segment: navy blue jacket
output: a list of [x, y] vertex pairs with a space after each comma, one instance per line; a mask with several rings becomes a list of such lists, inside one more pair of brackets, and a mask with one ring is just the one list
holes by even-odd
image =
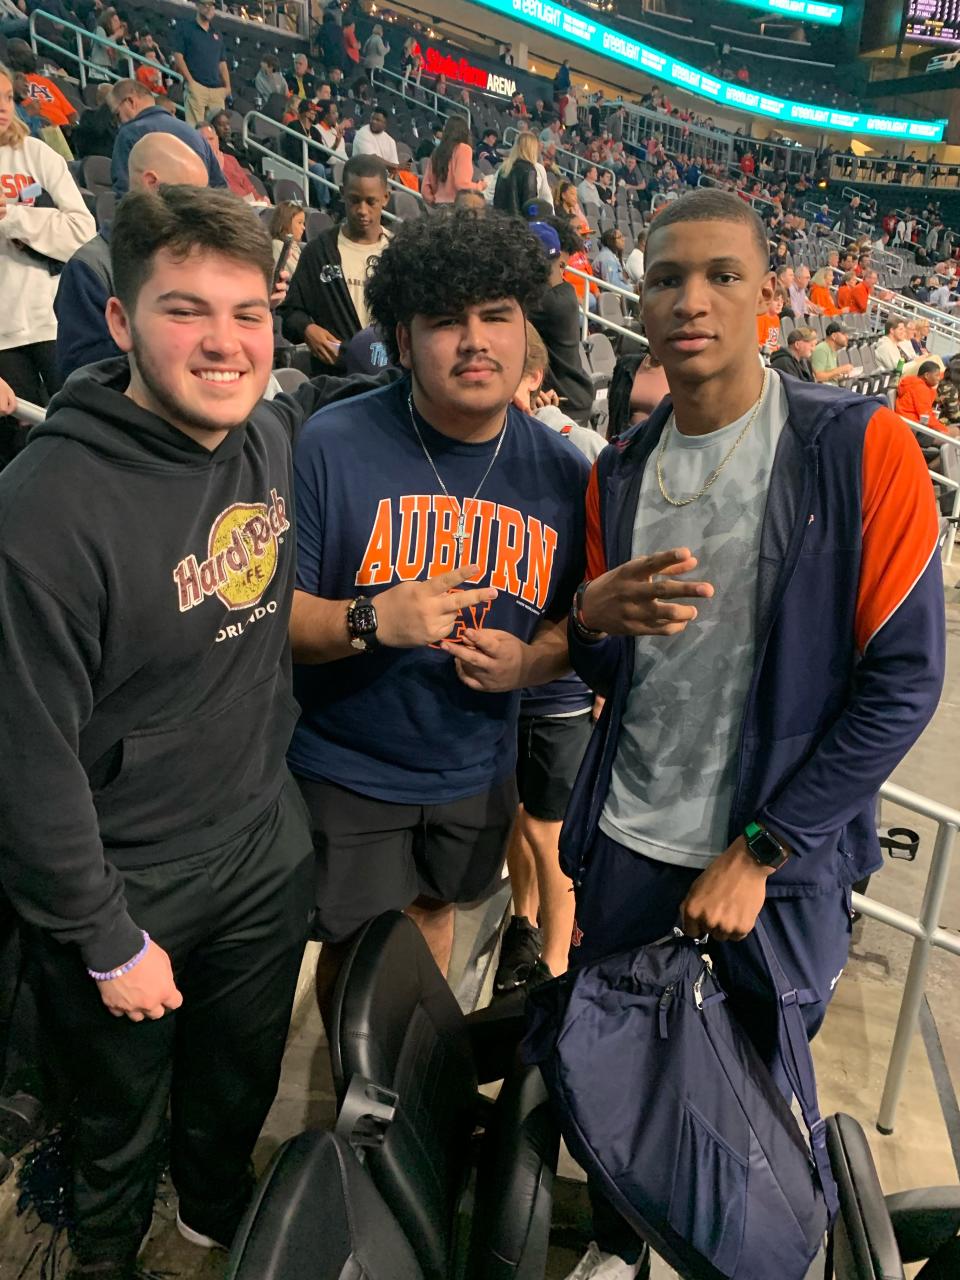
[[111, 164], [111, 176], [114, 193], [120, 198], [129, 189], [128, 170], [129, 153], [140, 138], [151, 132], [167, 132], [178, 138], [197, 153], [206, 164], [210, 187], [227, 187], [222, 169], [207, 141], [193, 128], [183, 120], [172, 115], [162, 107], [154, 106], [145, 109], [120, 128], [115, 141]]
[[110, 224], [104, 223], [98, 235], [74, 254], [63, 267], [53, 307], [57, 318], [56, 352], [58, 369], [64, 379], [81, 366], [117, 357], [122, 354], [110, 335], [105, 316], [106, 303], [113, 293], [112, 271], [110, 260]]
[[[907, 425], [877, 400], [834, 388], [783, 378], [790, 413], [778, 446], [769, 488], [759, 555], [755, 660], [740, 737], [736, 786], [727, 835], [731, 843], [750, 820], [759, 820], [791, 847], [794, 856], [766, 882], [769, 896], [807, 896], [856, 882], [882, 865], [874, 820], [876, 793], [914, 743], [936, 709], [944, 674], [945, 620], [937, 510], [923, 455]], [[561, 861], [567, 874], [577, 880], [607, 796], [624, 707], [632, 684], [635, 647], [632, 638], [612, 636], [586, 644], [570, 626], [572, 665], [588, 685], [608, 699], [579, 774], [561, 837]], [[603, 452], [595, 465], [588, 491], [588, 574], [592, 578], [630, 559], [633, 528], [643, 473], [672, 409], [666, 398], [648, 420]]]

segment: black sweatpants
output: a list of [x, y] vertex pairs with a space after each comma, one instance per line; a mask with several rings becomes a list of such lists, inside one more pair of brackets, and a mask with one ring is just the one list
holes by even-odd
[[74, 946], [62, 946], [34, 930], [30, 938], [37, 952], [42, 1010], [51, 1021], [76, 1097], [71, 1123], [75, 1153], [74, 1187], [78, 1227], [72, 1245], [80, 1262], [133, 1259], [150, 1224], [156, 1187], [156, 1146], [169, 1101], [171, 1118], [170, 1161], [182, 1217], [190, 1227], [229, 1244], [252, 1190], [250, 1156], [275, 1094], [313, 898], [313, 850], [302, 801], [291, 779], [280, 799], [258, 822], [224, 846], [171, 862], [123, 872], [129, 914], [170, 956], [184, 1005], [156, 1021], [115, 1018], [106, 1009]]

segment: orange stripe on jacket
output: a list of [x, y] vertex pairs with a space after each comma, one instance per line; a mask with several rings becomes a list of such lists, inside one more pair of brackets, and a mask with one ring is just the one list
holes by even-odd
[[601, 523], [598, 472], [598, 466], [596, 461], [591, 472], [586, 493], [586, 541], [587, 579], [592, 580], [607, 571], [606, 558], [603, 543], [603, 536]]
[[936, 550], [939, 538], [939, 522], [933, 489], [920, 446], [906, 424], [887, 408], [880, 408], [871, 416], [864, 439], [862, 471], [862, 552], [856, 616], [856, 646], [861, 653], [908, 596]]

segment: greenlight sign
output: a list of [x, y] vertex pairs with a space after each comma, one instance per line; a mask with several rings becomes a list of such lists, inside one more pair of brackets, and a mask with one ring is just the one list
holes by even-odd
[[728, 83], [673, 58], [587, 17], [547, 0], [474, 0], [480, 5], [604, 57], [652, 75], [663, 82], [676, 84], [691, 93], [736, 110], [798, 126], [840, 131], [857, 135], [936, 143], [942, 140], [946, 125], [946, 119], [926, 121], [853, 112], [788, 100], [754, 90], [745, 85]]
[[842, 4], [824, 3], [819, 0], [731, 0], [731, 2], [746, 7], [817, 24], [836, 26], [841, 24], [843, 19], [843, 8]]

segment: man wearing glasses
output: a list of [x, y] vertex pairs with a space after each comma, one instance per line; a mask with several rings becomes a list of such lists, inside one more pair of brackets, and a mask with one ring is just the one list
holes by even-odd
[[148, 133], [161, 132], [173, 135], [197, 153], [204, 162], [210, 187], [227, 187], [223, 171], [206, 139], [183, 120], [172, 115], [156, 103], [150, 91], [136, 80], [124, 78], [112, 86], [107, 100], [120, 128], [114, 146], [111, 165], [113, 191], [119, 199], [129, 188], [128, 168], [130, 153], [138, 141]]

